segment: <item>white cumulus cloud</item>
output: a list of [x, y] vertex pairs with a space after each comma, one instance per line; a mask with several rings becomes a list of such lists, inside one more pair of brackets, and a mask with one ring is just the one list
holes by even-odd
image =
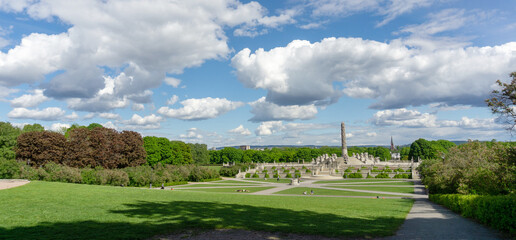
[[11, 106], [16, 107], [21, 107], [26, 108], [31, 107], [35, 107], [44, 102], [49, 100], [49, 98], [45, 96], [44, 97], [43, 90], [39, 89], [35, 89], [35, 90], [31, 92], [34, 94], [25, 94], [19, 97], [15, 98], [11, 100]]
[[310, 119], [314, 118], [318, 111], [317, 110], [316, 106], [312, 104], [303, 106], [295, 105], [285, 106], [281, 106], [273, 103], [267, 102], [265, 97], [261, 98], [248, 104], [252, 107], [251, 113], [255, 116], [249, 120], [255, 122], [264, 121], [281, 120]]
[[246, 136], [251, 135], [251, 133], [249, 129], [243, 127], [245, 126], [242, 125], [240, 125], [236, 128], [232, 129], [227, 132], [232, 133], [243, 135]]
[[65, 114], [65, 111], [57, 107], [49, 107], [41, 110], [37, 109], [17, 108], [15, 108], [6, 115], [10, 118], [17, 119], [28, 119], [48, 121], [53, 121], [61, 119]]
[[236, 70], [237, 77], [246, 87], [267, 89], [266, 101], [280, 105], [326, 105], [335, 102], [343, 93], [354, 98], [369, 98], [378, 100], [370, 106], [377, 109], [388, 109], [422, 105], [439, 102], [452, 106], [458, 104], [484, 106], [484, 99], [490, 94], [492, 83], [512, 71], [516, 63], [516, 41], [497, 46], [438, 49], [431, 51], [407, 47], [398, 40], [386, 43], [356, 38], [327, 38], [319, 42], [311, 43], [307, 41], [295, 40], [284, 47], [278, 47], [270, 50], [258, 49], [253, 53], [247, 48], [240, 51], [232, 58], [232, 65]]
[[160, 116], [157, 116], [153, 114], [146, 116], [143, 117], [137, 114], [132, 114], [134, 115], [130, 118], [132, 119], [122, 121], [123, 124], [130, 128], [152, 129], [156, 129], [160, 127], [160, 122], [164, 119]]
[[216, 98], [206, 97], [208, 98], [194, 99], [188, 99], [180, 102], [184, 107], [177, 109], [172, 109], [168, 107], [162, 107], [158, 109], [158, 113], [170, 118], [175, 118], [185, 120], [199, 120], [215, 118], [227, 112], [235, 109], [245, 104], [241, 102], [236, 102], [230, 101], [224, 98]]
[[174, 105], [179, 99], [180, 98], [176, 95], [174, 95], [169, 99], [167, 100], [166, 104], [169, 105]]

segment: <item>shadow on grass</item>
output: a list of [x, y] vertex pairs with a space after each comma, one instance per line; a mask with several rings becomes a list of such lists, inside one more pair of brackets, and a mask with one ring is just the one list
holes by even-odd
[[18, 227], [11, 229], [0, 228], [0, 239], [130, 239], [147, 238], [157, 235], [189, 229], [202, 229], [233, 228], [276, 232], [318, 235], [333, 237], [372, 237], [393, 235], [404, 219], [391, 217], [380, 217], [368, 219], [346, 217], [333, 214], [321, 213], [310, 211], [295, 211], [287, 209], [282, 209], [235, 204], [226, 204], [214, 202], [173, 201], [165, 202], [155, 202], [141, 201], [135, 204], [127, 204], [123, 210], [112, 210], [111, 214], [120, 214], [124, 221], [116, 222], [100, 222], [94, 221], [43, 223], [39, 225], [30, 227]]

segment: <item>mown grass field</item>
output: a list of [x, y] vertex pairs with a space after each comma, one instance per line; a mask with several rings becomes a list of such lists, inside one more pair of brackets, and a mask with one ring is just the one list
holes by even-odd
[[381, 199], [327, 198], [292, 196], [272, 196], [185, 191], [158, 190], [44, 182], [33, 182], [24, 186], [0, 191], [0, 239], [143, 239], [158, 235], [190, 229], [242, 229], [339, 237], [376, 237], [392, 235], [403, 222], [413, 203], [412, 199]]
[[333, 185], [329, 187], [332, 187], [348, 189], [364, 190], [375, 191], [391, 192], [396, 193], [414, 193], [414, 188], [412, 187], [383, 187], [363, 186], [350, 186], [352, 185], [344, 186], [337, 186]]
[[396, 195], [395, 191], [391, 194], [383, 194], [373, 193], [359, 192], [340, 190], [325, 189], [319, 188], [297, 187], [293, 188], [292, 188], [274, 193], [277, 194], [287, 194], [300, 195], [304, 195], [303, 192], [307, 192], [309, 195], [312, 189], [314, 191], [314, 195], [323, 195], [344, 196], [369, 196], [373, 197], [380, 196], [395, 196], [400, 197], [400, 195]]

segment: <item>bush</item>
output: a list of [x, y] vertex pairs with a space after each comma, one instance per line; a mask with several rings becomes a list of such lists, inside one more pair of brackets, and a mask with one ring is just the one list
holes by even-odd
[[81, 183], [82, 179], [81, 172], [79, 169], [66, 166], [57, 164], [53, 162], [47, 162], [43, 167], [44, 170], [48, 173], [43, 180], [48, 181], [62, 182], [71, 183]]
[[349, 168], [348, 168], [344, 171], [347, 173], [349, 173], [353, 171]]
[[360, 173], [352, 173], [348, 175], [348, 178], [363, 178], [362, 174]]
[[299, 173], [295, 173], [294, 177], [296, 178], [300, 178], [301, 176], [301, 174]]
[[399, 168], [394, 171], [398, 172], [405, 172], [405, 170], [401, 168]]
[[398, 178], [409, 179], [410, 175], [408, 174], [397, 174], [392, 178]]
[[307, 169], [306, 166], [302, 166], [302, 169]]
[[251, 178], [251, 173], [246, 173], [245, 176], [245, 178]]
[[412, 169], [407, 169], [406, 172], [412, 172]]
[[279, 178], [279, 174], [275, 173], [273, 176], [273, 178]]
[[348, 178], [348, 174], [344, 173], [343, 176], [343, 178]]
[[389, 173], [394, 172], [390, 169], [384, 169], [383, 172], [385, 173]]
[[97, 176], [99, 176], [101, 185], [106, 185], [119, 186], [123, 185], [125, 186], [129, 185], [129, 178], [127, 173], [121, 170], [113, 169], [114, 170], [106, 169], [102, 169], [97, 171]]
[[292, 178], [292, 175], [289, 173], [287, 173], [285, 177], [286, 178]]
[[450, 194], [430, 194], [429, 199], [434, 202], [442, 205], [460, 214], [465, 217], [474, 218], [480, 222], [496, 229], [508, 232], [513, 236], [516, 236], [516, 195], [512, 194], [508, 195], [488, 196], [451, 194]]
[[86, 169], [82, 169], [81, 174], [82, 179], [82, 183], [86, 184], [95, 185], [100, 185], [101, 183], [100, 176], [97, 175], [97, 171], [94, 169], [88, 168], [84, 168]]
[[13, 159], [9, 160], [0, 157], [0, 179], [10, 179], [19, 178], [20, 172], [20, 163]]
[[252, 178], [259, 178], [259, 175], [256, 173], [255, 172], [252, 176]]
[[369, 174], [368, 174], [366, 178], [375, 178]]
[[311, 173], [311, 171], [312, 170], [308, 169], [307, 168], [306, 173]]
[[376, 169], [372, 169], [371, 172], [383, 172], [383, 170]]
[[375, 178], [389, 178], [389, 175], [386, 173], [381, 173], [377, 175], [376, 174]]
[[264, 176], [264, 178], [270, 178], [269, 174], [266, 173]]
[[504, 145], [503, 143], [483, 143], [474, 141], [451, 148], [444, 159], [440, 159], [424, 160], [417, 169], [421, 174], [423, 183], [427, 186], [430, 193], [435, 194], [450, 194], [457, 193], [466, 194], [495, 195], [516, 193], [516, 160], [516, 156], [512, 155], [516, 148]]
[[283, 174], [284, 173], [289, 174], [291, 172], [288, 170], [284, 170]]

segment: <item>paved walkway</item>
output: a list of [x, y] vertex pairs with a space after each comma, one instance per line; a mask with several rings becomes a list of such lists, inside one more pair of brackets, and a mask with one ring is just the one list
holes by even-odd
[[0, 179], [0, 190], [2, 189], [6, 189], [20, 186], [24, 185], [30, 182], [31, 181], [20, 179]]
[[[395, 235], [386, 239], [390, 240], [395, 239], [457, 239], [500, 239], [499, 234], [480, 224], [476, 223], [457, 214], [437, 204], [431, 202], [426, 198], [417, 198], [404, 223]], [[427, 196], [424, 187], [415, 187], [415, 194]]]

